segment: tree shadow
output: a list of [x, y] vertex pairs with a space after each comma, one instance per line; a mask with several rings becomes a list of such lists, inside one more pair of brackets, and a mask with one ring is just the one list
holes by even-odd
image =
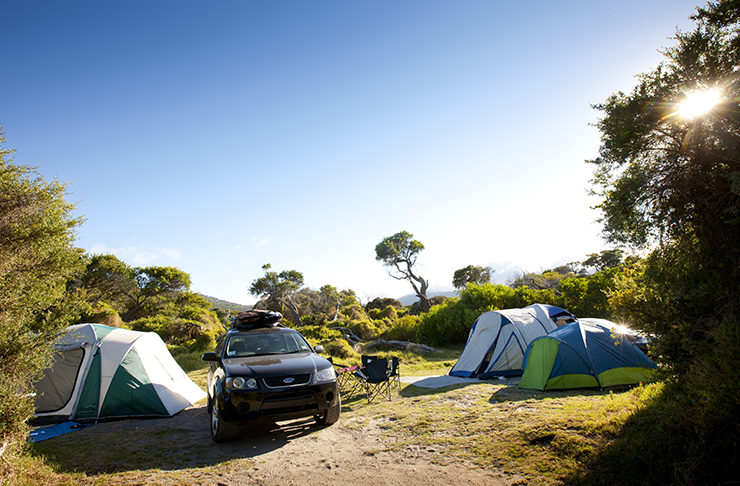
[[114, 473], [127, 471], [152, 469], [171, 470], [212, 466], [237, 459], [256, 459], [260, 456], [281, 448], [295, 440], [315, 433], [326, 427], [316, 424], [313, 417], [281, 422], [263, 420], [240, 426], [233, 441], [215, 444], [210, 437], [210, 416], [204, 406], [187, 409], [169, 418], [115, 420], [94, 424], [75, 432], [60, 436], [32, 445], [33, 454], [41, 455], [57, 465], [61, 472], [82, 472], [87, 474]]

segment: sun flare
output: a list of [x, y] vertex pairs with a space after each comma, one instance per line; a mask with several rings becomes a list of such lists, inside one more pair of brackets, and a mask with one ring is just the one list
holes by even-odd
[[684, 101], [680, 105], [677, 114], [685, 118], [692, 118], [703, 115], [711, 110], [720, 100], [720, 91], [716, 89], [705, 91], [697, 91], [690, 93]]

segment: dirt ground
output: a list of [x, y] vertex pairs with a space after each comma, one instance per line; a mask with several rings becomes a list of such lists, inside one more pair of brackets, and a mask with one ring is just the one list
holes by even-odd
[[[113, 475], [111, 484], [199, 484], [211, 486], [271, 485], [357, 485], [409, 486], [416, 485], [472, 485], [505, 486], [527, 483], [523, 477], [506, 475], [500, 472], [458, 463], [445, 465], [444, 457], [432, 448], [413, 446], [400, 450], [390, 450], [384, 442], [382, 424], [370, 422], [361, 424], [348, 417], [331, 426], [319, 426], [311, 419], [282, 422], [278, 424], [256, 424], [242, 430], [236, 439], [228, 443], [216, 444], [211, 441], [209, 433], [209, 417], [204, 405], [196, 405], [168, 419], [144, 420], [129, 420], [98, 424], [71, 434], [78, 441], [95, 440], [94, 435], [128, 431], [124, 435], [135, 433], [137, 446], [146, 451], [151, 450], [149, 442], [161, 441], [164, 433], [169, 443], [192, 444], [195, 455], [179, 469], [141, 468], [134, 474]], [[121, 472], [131, 468], [100, 464], [98, 471]], [[95, 465], [86, 472], [94, 473]], [[87, 478], [95, 481], [93, 474]]]

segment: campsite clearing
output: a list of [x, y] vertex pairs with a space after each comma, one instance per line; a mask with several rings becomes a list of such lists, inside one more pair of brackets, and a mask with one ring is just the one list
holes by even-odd
[[363, 484], [414, 485], [419, 484], [554, 485], [573, 478], [597, 453], [609, 444], [615, 431], [658, 385], [616, 393], [596, 391], [544, 392], [519, 389], [515, 380], [478, 381], [470, 380], [434, 388], [405, 384], [391, 401], [376, 401], [369, 405], [363, 396], [344, 400], [341, 421], [330, 427], [317, 426], [311, 419], [280, 423], [280, 428], [267, 424], [244, 429], [245, 435], [225, 444], [213, 444], [208, 435], [208, 418], [203, 401], [171, 418], [126, 420], [101, 423], [33, 446], [58, 472], [42, 477], [45, 484], [151, 484], [206, 485]]

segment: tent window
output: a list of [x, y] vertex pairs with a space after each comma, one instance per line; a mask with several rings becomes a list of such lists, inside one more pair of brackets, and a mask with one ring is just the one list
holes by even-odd
[[62, 409], [71, 399], [85, 352], [83, 348], [77, 348], [66, 352], [55, 354], [52, 364], [45, 372], [43, 377], [36, 385], [36, 407], [37, 413], [51, 412]]

